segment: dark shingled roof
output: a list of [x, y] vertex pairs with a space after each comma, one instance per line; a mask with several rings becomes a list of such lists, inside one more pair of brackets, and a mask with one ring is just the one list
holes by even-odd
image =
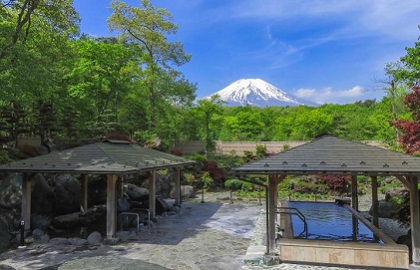
[[255, 161], [233, 169], [233, 173], [246, 174], [291, 174], [295, 175], [304, 174], [345, 174], [378, 175], [420, 175], [420, 158], [396, 152], [381, 148], [344, 140], [329, 135], [325, 135], [310, 142], [270, 157]]
[[78, 147], [58, 152], [53, 152], [48, 154], [14, 162], [0, 166], [0, 172], [39, 172], [62, 173], [78, 173], [107, 174], [111, 173], [122, 174], [134, 173], [139, 171], [143, 171], [163, 168], [184, 166], [194, 164], [195, 162], [184, 158], [152, 149], [143, 147], [123, 141], [113, 141], [111, 140], [107, 143], [96, 143]]

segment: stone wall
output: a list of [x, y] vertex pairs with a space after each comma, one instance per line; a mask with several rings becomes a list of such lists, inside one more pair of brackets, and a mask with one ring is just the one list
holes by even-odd
[[[255, 153], [257, 145], [265, 145], [268, 153], [278, 153], [282, 151], [287, 148], [292, 148], [307, 143], [304, 141], [271, 141], [249, 142], [231, 142], [215, 141], [215, 155], [229, 155], [233, 153], [240, 156], [243, 156], [245, 151], [250, 151]], [[205, 151], [204, 144], [202, 141], [190, 141], [188, 142], [180, 143], [175, 145], [173, 149], [179, 150], [184, 154], [192, 154]]]

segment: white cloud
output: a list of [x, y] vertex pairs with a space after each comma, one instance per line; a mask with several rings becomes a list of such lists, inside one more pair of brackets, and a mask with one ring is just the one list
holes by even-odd
[[323, 21], [329, 21], [333, 22], [338, 19], [346, 24], [342, 27], [342, 38], [347, 38], [351, 36], [378, 35], [384, 35], [402, 40], [412, 40], [418, 36], [418, 30], [420, 7], [420, 1], [416, 0], [379, 0], [361, 1], [325, 0], [312, 0], [308, 7], [308, 1], [304, 0], [284, 0], [280, 1], [276, 0], [266, 0], [263, 4], [258, 1], [252, 0], [242, 0], [236, 7], [227, 9], [231, 13], [226, 15], [223, 11], [215, 16], [220, 20], [225, 20], [229, 18], [235, 18], [256, 20], [293, 21], [298, 22], [301, 18], [311, 19], [316, 23]]
[[314, 89], [308, 89], [302, 88], [295, 91], [294, 95], [300, 98], [314, 103], [319, 105], [327, 103], [335, 103], [340, 104], [356, 102], [356, 101], [364, 99], [364, 97], [366, 94], [364, 90], [361, 86], [355, 86], [351, 88], [344, 90], [335, 90], [329, 87], [320, 90]]

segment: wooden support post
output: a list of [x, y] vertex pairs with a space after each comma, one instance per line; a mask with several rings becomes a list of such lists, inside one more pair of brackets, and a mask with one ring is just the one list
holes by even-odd
[[155, 170], [151, 170], [153, 171], [150, 171], [149, 180], [149, 186], [148, 184], [149, 192], [149, 209], [151, 217], [151, 218], [155, 218], [156, 214], [156, 174]]
[[[351, 178], [351, 194], [352, 198], [351, 201], [351, 205], [354, 210], [358, 211], [358, 203], [357, 184], [357, 177], [356, 175], [352, 175]], [[356, 241], [357, 240], [358, 230], [358, 223], [357, 219], [353, 214], [352, 219], [352, 235], [353, 241]]]
[[107, 226], [106, 228], [107, 238], [112, 238], [115, 236], [117, 223], [117, 214], [116, 185], [117, 179], [118, 179], [116, 175], [107, 175]]
[[88, 208], [88, 175], [84, 174], [82, 174], [81, 177], [81, 205], [84, 211], [86, 212]]
[[286, 177], [282, 175], [280, 178], [279, 175], [270, 175], [268, 183], [268, 214], [267, 227], [268, 231], [267, 236], [268, 237], [267, 242], [268, 247], [266, 252], [269, 254], [273, 254], [277, 252], [275, 244], [276, 234], [276, 209], [278, 201], [278, 183]]
[[177, 168], [173, 168], [174, 172], [175, 190], [175, 204], [181, 205], [181, 172], [179, 167], [175, 167]]
[[377, 176], [371, 176], [372, 184], [372, 202], [373, 218], [372, 222], [375, 227], [379, 228], [379, 224], [378, 205], [378, 189], [377, 180]]
[[31, 221], [31, 181], [30, 177], [28, 173], [24, 173], [23, 175], [22, 184], [22, 195], [21, 216], [21, 221], [24, 221], [24, 227], [25, 231], [30, 231]]
[[412, 257], [413, 265], [409, 269], [420, 269], [420, 212], [418, 182], [417, 177], [410, 177], [410, 203], [411, 223], [411, 227], [412, 249]]
[[357, 177], [356, 175], [352, 175], [351, 178], [351, 184], [352, 202], [352, 208], [358, 211], [358, 194], [357, 181]]

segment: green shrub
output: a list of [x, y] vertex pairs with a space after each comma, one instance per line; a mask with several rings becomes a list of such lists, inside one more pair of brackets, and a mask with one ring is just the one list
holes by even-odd
[[0, 150], [0, 164], [4, 164], [8, 163], [12, 161], [9, 157], [8, 154], [8, 152], [4, 150]]
[[266, 145], [256, 145], [256, 158], [260, 159], [267, 156], [267, 149]]
[[241, 189], [244, 182], [238, 179], [229, 179], [225, 181], [224, 186], [229, 189], [232, 190], [239, 190]]
[[198, 153], [191, 155], [187, 156], [188, 159], [198, 162], [202, 163], [203, 162], [207, 160], [205, 155], [202, 153]]
[[251, 183], [242, 181], [242, 185], [241, 189], [244, 191], [253, 191], [254, 187], [253, 189], [254, 185]]

